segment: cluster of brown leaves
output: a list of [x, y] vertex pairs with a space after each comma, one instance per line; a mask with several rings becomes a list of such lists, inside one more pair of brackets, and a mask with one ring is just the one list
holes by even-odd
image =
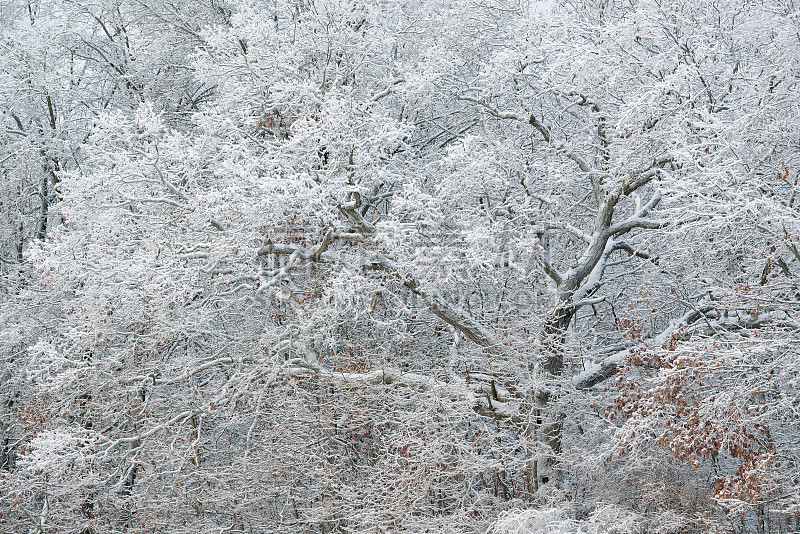
[[[629, 357], [625, 371], [618, 376], [613, 386], [617, 393], [605, 412], [610, 419], [623, 419], [634, 427], [640, 424], [643, 428], [656, 429], [656, 443], [667, 450], [676, 458], [694, 467], [699, 467], [703, 461], [716, 462], [722, 455], [740, 461], [736, 473], [715, 478], [712, 499], [717, 502], [733, 499], [749, 503], [758, 503], [768, 498], [777, 477], [773, 464], [775, 452], [770, 445], [770, 426], [759, 417], [764, 405], [764, 392], [726, 389], [724, 371], [731, 358], [723, 354], [677, 350], [677, 342], [663, 349], [634, 351]], [[620, 454], [632, 453], [635, 431], [627, 437], [619, 440], [618, 449]]]

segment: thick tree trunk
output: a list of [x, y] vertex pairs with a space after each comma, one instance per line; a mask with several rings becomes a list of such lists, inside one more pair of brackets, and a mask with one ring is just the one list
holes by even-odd
[[552, 406], [554, 399], [554, 387], [559, 383], [564, 366], [564, 348], [567, 328], [573, 315], [571, 308], [559, 305], [551, 314], [543, 330], [543, 359], [539, 379], [541, 383], [534, 393], [534, 409], [537, 449], [541, 452], [534, 466], [535, 473], [529, 473], [529, 477], [536, 477], [537, 487], [557, 480], [558, 460], [562, 447], [563, 422], [566, 416], [564, 413], [554, 412]]

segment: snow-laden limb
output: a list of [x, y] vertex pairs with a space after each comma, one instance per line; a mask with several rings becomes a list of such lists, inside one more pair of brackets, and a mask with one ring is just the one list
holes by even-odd
[[488, 349], [497, 348], [501, 345], [500, 340], [487, 328], [474, 319], [468, 312], [454, 305], [438, 293], [434, 292], [428, 292], [417, 289], [415, 291], [423, 296], [423, 300], [428, 307], [435, 315], [448, 324], [456, 328], [460, 331], [469, 339], [480, 346]]
[[[422, 297], [423, 301], [432, 313], [442, 320], [460, 331], [469, 339], [480, 346], [489, 349], [500, 347], [501, 341], [493, 332], [479, 322], [469, 313], [450, 302], [439, 293], [423, 287], [414, 279], [406, 276], [404, 283], [412, 292]], [[400, 276], [396, 263], [382, 255], [374, 255], [362, 264], [365, 270], [380, 270]]]
[[669, 326], [658, 335], [646, 341], [617, 352], [589, 366], [572, 380], [576, 389], [587, 389], [613, 376], [626, 358], [635, 352], [644, 348], [659, 349], [677, 332], [682, 339], [695, 335], [711, 336], [726, 331], [744, 331], [766, 327], [781, 328], [792, 330], [800, 330], [800, 318], [795, 317], [782, 310], [758, 313], [743, 311], [737, 311], [721, 315], [714, 307], [705, 304], [687, 312], [679, 318], [671, 322]]
[[497, 383], [494, 378], [471, 375], [470, 383], [462, 377], [453, 376], [446, 382], [421, 373], [405, 372], [397, 368], [387, 367], [364, 372], [331, 371], [320, 364], [303, 359], [295, 358], [288, 362], [288, 375], [295, 377], [312, 377], [316, 380], [333, 384], [345, 388], [361, 388], [370, 386], [387, 385], [413, 389], [420, 392], [428, 392], [455, 402], [463, 403], [482, 415], [499, 419], [509, 419], [516, 422], [520, 420], [520, 406], [518, 402], [511, 399], [509, 391]]
[[699, 333], [710, 335], [724, 331], [743, 331], [768, 327], [779, 328], [791, 330], [800, 330], [800, 315], [796, 314], [792, 315], [783, 310], [765, 311], [734, 310], [726, 313], [713, 312], [708, 322], [698, 323], [693, 331]]
[[[490, 329], [481, 324], [469, 313], [450, 302], [438, 292], [424, 287], [414, 277], [401, 275], [396, 262], [382, 254], [372, 254], [360, 263], [364, 270], [379, 270], [401, 278], [406, 287], [421, 298], [432, 313], [461, 332], [469, 339], [480, 346], [489, 349], [499, 348], [502, 342]], [[314, 250], [297, 245], [269, 243], [258, 250], [258, 256], [279, 255], [289, 255], [289, 261], [281, 268], [268, 273], [272, 278], [262, 290], [275, 285], [281, 279], [286, 277], [288, 273], [296, 264], [296, 259], [301, 258], [308, 261], [328, 263], [340, 260], [339, 254], [327, 250], [327, 245], [334, 240], [360, 241], [364, 239], [361, 234], [345, 233], [338, 233], [327, 239]]]
[[103, 456], [108, 456], [116, 449], [127, 444], [135, 444], [137, 448], [141, 446], [143, 441], [152, 436], [186, 420], [204, 412], [196, 409], [194, 410], [186, 410], [174, 416], [168, 420], [145, 431], [137, 434], [114, 439], [110, 439], [99, 433], [93, 433], [98, 440], [105, 442], [102, 447]]
[[683, 316], [670, 322], [670, 325], [659, 334], [643, 343], [638, 344], [615, 353], [607, 357], [600, 362], [595, 363], [573, 378], [573, 385], [578, 389], [587, 389], [611, 377], [616, 373], [618, 368], [634, 351], [649, 347], [657, 348], [670, 339], [673, 334], [683, 328], [694, 323], [705, 315], [712, 307], [704, 306], [687, 312]]
[[401, 78], [397, 78], [387, 85], [386, 88], [378, 92], [372, 96], [370, 100], [373, 102], [376, 102], [392, 93], [393, 87], [397, 85], [405, 82], [405, 79]]

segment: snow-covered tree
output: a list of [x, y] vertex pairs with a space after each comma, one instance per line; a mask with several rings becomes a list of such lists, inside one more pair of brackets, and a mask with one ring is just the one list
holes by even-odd
[[2, 418], [0, 518], [13, 530], [81, 532], [126, 531], [336, 532], [451, 531], [665, 532], [692, 529], [784, 532], [795, 528], [798, 488], [796, 419], [798, 218], [797, 18], [790, 2], [577, 1], [564, 3], [444, 1], [170, 2], [44, 2], [2, 7], [11, 22], [2, 31], [0, 165], [2, 181]]

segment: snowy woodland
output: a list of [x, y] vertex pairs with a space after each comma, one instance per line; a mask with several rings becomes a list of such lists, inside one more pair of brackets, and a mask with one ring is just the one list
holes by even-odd
[[0, 533], [475, 533], [502, 534], [789, 533], [800, 529], [800, 4], [792, 0], [0, 0]]

